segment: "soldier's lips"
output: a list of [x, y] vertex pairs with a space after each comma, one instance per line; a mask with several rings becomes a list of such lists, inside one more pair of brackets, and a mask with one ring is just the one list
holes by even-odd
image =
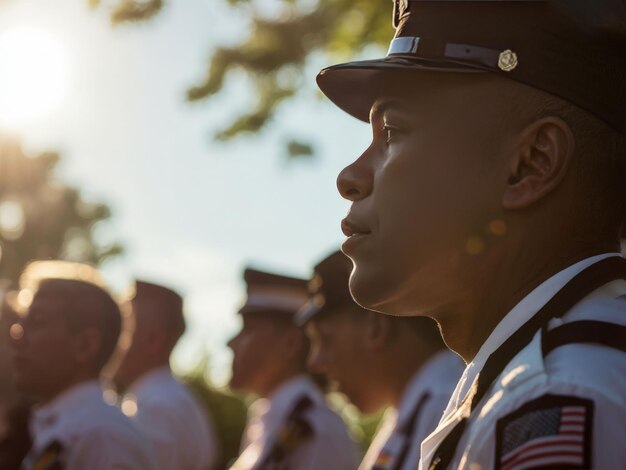
[[349, 216], [342, 220], [341, 226], [342, 231], [347, 238], [347, 239], [342, 245], [342, 251], [348, 255], [355, 250], [357, 246], [364, 242], [371, 233], [368, 227]]
[[341, 227], [342, 231], [346, 237], [349, 237], [363, 235], [367, 235], [371, 233], [370, 229], [364, 224], [356, 220], [350, 215], [343, 219], [341, 223]]

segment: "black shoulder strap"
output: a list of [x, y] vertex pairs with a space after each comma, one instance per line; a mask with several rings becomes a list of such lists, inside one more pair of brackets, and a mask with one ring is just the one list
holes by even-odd
[[314, 404], [311, 398], [305, 395], [296, 404], [287, 418], [284, 424], [279, 430], [271, 449], [263, 460], [256, 468], [261, 469], [270, 469], [281, 468], [282, 464], [287, 456], [295, 449], [304, 442], [313, 437], [313, 429], [304, 415], [307, 410]]
[[53, 440], [38, 457], [32, 466], [32, 470], [63, 470], [63, 465], [61, 461], [61, 454], [63, 450], [62, 444], [59, 441]]
[[[548, 323], [549, 319], [561, 317], [583, 298], [592, 292], [610, 281], [618, 279], [626, 279], [626, 259], [616, 256], [604, 259], [586, 268], [577, 275], [568, 283], [530, 319], [501, 345], [487, 360], [477, 379], [476, 392], [470, 399], [472, 413], [485, 395], [493, 383], [511, 360], [530, 342], [538, 330]], [[453, 458], [466, 425], [466, 418], [459, 422], [440, 444], [429, 467], [429, 470], [439, 470], [447, 468]]]
[[401, 468], [407, 456], [409, 450], [412, 443], [411, 439], [413, 430], [414, 430], [418, 421], [422, 410], [427, 402], [431, 397], [430, 393], [426, 392], [420, 398], [417, 403], [409, 420], [406, 421], [403, 426], [398, 427], [398, 432], [402, 433], [406, 438], [394, 466], [392, 468], [393, 470], [397, 470]]
[[431, 395], [430, 393], [426, 392], [420, 398], [417, 402], [409, 420], [406, 421], [403, 425], [398, 428], [398, 431], [407, 436], [410, 436], [419, 418], [422, 409], [427, 401], [430, 399]]
[[605, 322], [589, 320], [568, 323], [560, 326], [552, 330], [546, 331], [542, 334], [542, 352], [544, 357], [557, 348], [568, 344], [581, 343], [591, 343], [606, 346], [626, 353], [626, 326]]
[[626, 279], [626, 259], [619, 257], [611, 257], [600, 261], [583, 270], [568, 283], [529, 320], [500, 346], [488, 359], [479, 375], [477, 391], [472, 400], [472, 411], [474, 409], [506, 366], [532, 339], [538, 330], [548, 323], [552, 318], [560, 318], [582, 299], [600, 287], [613, 280], [620, 279]]

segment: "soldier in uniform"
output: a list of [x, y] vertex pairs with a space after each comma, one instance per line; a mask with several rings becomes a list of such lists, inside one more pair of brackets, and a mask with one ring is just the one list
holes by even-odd
[[24, 393], [36, 396], [40, 401], [33, 413], [30, 425], [33, 444], [22, 464], [22, 470], [64, 470], [152, 469], [156, 467], [150, 444], [118, 409], [105, 403], [98, 378], [101, 370], [113, 352], [120, 332], [121, 317], [119, 307], [104, 288], [97, 272], [88, 266], [57, 261], [43, 261], [30, 264], [21, 276], [19, 299], [26, 309], [20, 322], [12, 326], [12, 332], [17, 386]]
[[0, 390], [0, 418], [0, 468], [8, 470], [18, 470], [32, 444], [28, 428], [32, 403], [29, 398], [16, 394], [13, 379], [13, 362], [11, 356], [11, 340], [9, 332], [12, 325], [19, 320], [19, 315], [12, 307], [11, 297], [15, 296], [17, 292], [8, 290], [8, 283], [4, 284], [0, 279]]
[[396, 0], [394, 11], [395, 35], [386, 58], [338, 65], [322, 70], [317, 84], [332, 101], [355, 118], [371, 123], [374, 138], [366, 150], [338, 176], [338, 190], [353, 204], [341, 227], [348, 238], [342, 248], [356, 265], [350, 281], [351, 292], [362, 306], [390, 314], [431, 316], [439, 322], [446, 343], [468, 363], [438, 427], [422, 444], [421, 469], [623, 468], [626, 455], [626, 261], [619, 255], [619, 234], [626, 215], [626, 85], [625, 6], [623, 0], [486, 1]]
[[298, 312], [297, 321], [305, 326], [311, 345], [309, 368], [327, 375], [362, 413], [373, 413], [386, 406], [390, 406], [379, 429], [360, 466], [359, 470], [416, 470], [420, 456], [420, 445], [423, 439], [434, 430], [440, 419], [463, 369], [463, 363], [458, 356], [446, 349], [434, 320], [422, 317], [395, 317], [365, 310], [354, 302], [347, 287], [353, 263], [339, 251], [328, 256], [316, 266], [309, 287], [311, 297], [309, 303]]
[[242, 453], [230, 469], [235, 470], [262, 469], [311, 470], [348, 470], [357, 468], [359, 459], [355, 443], [350, 439], [342, 419], [328, 408], [323, 394], [306, 372], [306, 360], [308, 352], [308, 342], [302, 330], [294, 324], [293, 316], [305, 303], [308, 297], [306, 281], [255, 270], [247, 269], [243, 275], [247, 285], [247, 301], [239, 311], [243, 322], [242, 330], [228, 343], [234, 354], [230, 385], [233, 390], [252, 393], [262, 398], [253, 403], [242, 443]]
[[128, 305], [127, 329], [130, 337], [130, 343], [114, 376], [114, 383], [126, 392], [122, 400], [122, 411], [132, 418], [154, 447], [158, 468], [165, 470], [206, 470], [216, 468], [219, 451], [219, 444], [206, 411], [186, 385], [178, 381], [172, 374], [169, 363], [172, 351], [185, 330], [185, 320], [183, 314], [183, 299], [178, 293], [164, 286], [137, 280], [135, 284], [134, 292]]

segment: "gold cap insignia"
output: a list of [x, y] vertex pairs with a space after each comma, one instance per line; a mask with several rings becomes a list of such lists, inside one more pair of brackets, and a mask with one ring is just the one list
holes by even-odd
[[518, 63], [518, 59], [516, 53], [510, 50], [506, 50], [500, 53], [498, 62], [498, 66], [502, 71], [509, 72], [513, 70], [517, 67]]

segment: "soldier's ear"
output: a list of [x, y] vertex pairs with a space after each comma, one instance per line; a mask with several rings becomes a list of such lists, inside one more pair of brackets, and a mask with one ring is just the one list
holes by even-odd
[[284, 337], [284, 341], [285, 349], [282, 351], [291, 357], [300, 356], [305, 348], [305, 336], [302, 330], [294, 326], [289, 328]]
[[75, 361], [79, 364], [87, 364], [93, 362], [99, 353], [102, 343], [101, 333], [95, 328], [87, 328], [76, 334], [74, 340], [74, 349]]
[[167, 346], [169, 334], [162, 328], [151, 328], [147, 331], [147, 335], [146, 348], [153, 354], [158, 354], [164, 350]]
[[506, 186], [502, 199], [503, 208], [509, 210], [519, 210], [529, 207], [546, 196], [558, 187], [567, 172], [574, 154], [575, 140], [569, 125], [560, 118], [553, 116], [548, 116], [537, 120], [527, 126], [520, 134], [513, 148], [513, 152], [508, 165]]
[[367, 317], [367, 343], [370, 349], [376, 351], [385, 348], [389, 341], [392, 333], [389, 319], [383, 314], [370, 311], [366, 313]]

